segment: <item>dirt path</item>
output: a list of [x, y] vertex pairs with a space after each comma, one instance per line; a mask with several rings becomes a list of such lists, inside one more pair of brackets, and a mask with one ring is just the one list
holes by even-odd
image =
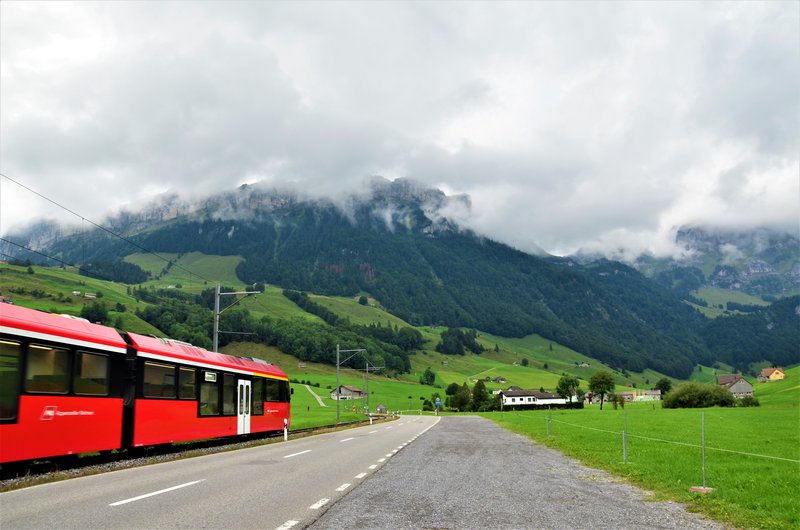
[[321, 407], [325, 407], [327, 406], [323, 401], [321, 397], [315, 393], [309, 385], [304, 385], [317, 401]]

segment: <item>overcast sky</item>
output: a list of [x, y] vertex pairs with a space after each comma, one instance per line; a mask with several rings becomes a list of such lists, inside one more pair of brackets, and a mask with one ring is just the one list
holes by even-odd
[[[667, 252], [676, 226], [701, 223], [717, 226], [778, 226], [796, 234], [800, 215], [800, 2], [628, 2], [624, 3], [576, 2], [320, 2], [56, 2], [0, 2], [0, 171], [92, 220], [165, 191], [211, 193], [258, 181], [324, 194], [360, 189], [371, 176], [408, 177], [452, 193], [469, 193], [472, 203], [471, 228], [522, 249], [540, 248], [559, 255], [582, 249]], [[21, 223], [53, 216], [54, 206], [0, 177], [0, 234]]]

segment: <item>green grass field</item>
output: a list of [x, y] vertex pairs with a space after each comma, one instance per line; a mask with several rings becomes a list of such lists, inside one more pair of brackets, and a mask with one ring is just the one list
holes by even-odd
[[[607, 404], [602, 412], [596, 404], [583, 410], [553, 411], [549, 434], [546, 411], [492, 413], [484, 415], [502, 426], [575, 457], [591, 466], [605, 469], [657, 494], [657, 499], [669, 499], [688, 504], [689, 508], [736, 527], [755, 528], [800, 528], [800, 421], [800, 366], [788, 370], [785, 382], [755, 384], [755, 394], [763, 406], [756, 408], [662, 409], [659, 404], [628, 404], [624, 410], [615, 410]], [[688, 491], [689, 486], [702, 486], [701, 416], [705, 419], [706, 457], [706, 485], [716, 490], [704, 495]], [[627, 421], [628, 462], [623, 462], [622, 432]]]
[[[145, 254], [137, 253], [125, 257], [124, 261], [135, 264], [152, 275], [152, 279], [144, 283], [145, 287], [165, 288], [178, 285], [186, 292], [197, 293], [209, 288], [213, 288], [216, 281], [228, 287], [241, 288], [245, 286], [237, 277], [235, 271], [236, 267], [242, 260], [242, 256], [225, 256], [207, 255], [197, 252], [180, 255], [172, 253]], [[164, 272], [168, 265], [168, 261], [172, 261], [173, 265]]]
[[[94, 301], [83, 297], [85, 293], [93, 293], [102, 301], [111, 306], [117, 303], [136, 305], [136, 300], [127, 293], [127, 285], [93, 279], [79, 275], [76, 269], [70, 268], [31, 267], [32, 275], [25, 267], [2, 264], [0, 268], [0, 294], [10, 298], [19, 305], [41, 310], [78, 315], [83, 304]], [[72, 292], [81, 293], [76, 295]]]

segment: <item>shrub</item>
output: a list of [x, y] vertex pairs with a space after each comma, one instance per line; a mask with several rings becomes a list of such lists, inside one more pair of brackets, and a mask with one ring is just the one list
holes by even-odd
[[679, 385], [668, 393], [663, 399], [662, 403], [664, 408], [701, 408], [717, 406], [726, 407], [735, 406], [736, 400], [728, 389], [716, 385], [693, 382], [686, 382]]
[[746, 396], [738, 400], [736, 404], [738, 407], [756, 407], [760, 406], [758, 399], [752, 396]]

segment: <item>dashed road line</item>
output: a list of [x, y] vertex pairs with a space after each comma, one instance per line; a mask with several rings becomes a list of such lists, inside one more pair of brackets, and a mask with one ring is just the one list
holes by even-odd
[[296, 453], [295, 453], [288, 455], [286, 455], [282, 458], [290, 458], [304, 454], [311, 452], [313, 450], [306, 450]]
[[109, 506], [117, 506], [122, 505], [165, 493], [186, 487], [197, 484], [201, 482], [205, 481], [205, 478], [200, 480], [194, 481], [179, 485], [157, 491], [109, 504]]
[[373, 469], [377, 468], [377, 464], [372, 464], [374, 465], [370, 465], [369, 468], [369, 469]]
[[355, 478], [360, 479], [364, 478], [367, 474], [366, 472], [363, 472], [355, 476]]
[[317, 510], [326, 504], [331, 500], [327, 498], [324, 498], [309, 507], [309, 509], [316, 510]]
[[287, 530], [293, 527], [299, 523], [299, 521], [294, 520], [291, 520], [287, 521], [282, 525], [276, 528], [275, 530]]
[[340, 444], [342, 442], [345, 442], [355, 439], [354, 437], [349, 437], [351, 438], [348, 438], [340, 440]]
[[343, 484], [337, 488], [336, 487], [336, 491], [340, 492], [344, 491], [352, 485], [350, 483], [346, 483], [344, 484]]

